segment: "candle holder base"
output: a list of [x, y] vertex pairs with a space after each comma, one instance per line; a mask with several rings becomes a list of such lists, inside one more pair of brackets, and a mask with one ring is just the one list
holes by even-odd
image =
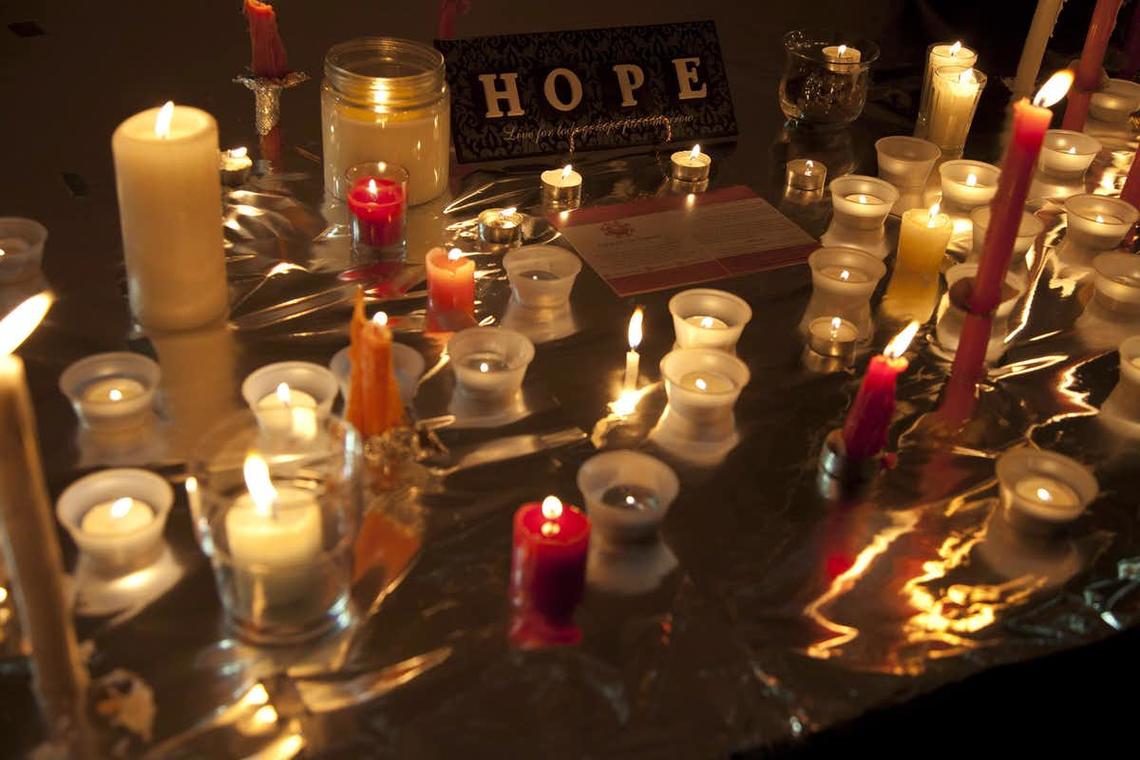
[[512, 647], [523, 650], [535, 650], [553, 646], [577, 645], [582, 639], [581, 629], [572, 622], [554, 622], [537, 612], [527, 609], [519, 609], [512, 617], [511, 625], [508, 635]]
[[867, 459], [854, 459], [848, 456], [841, 429], [837, 428], [828, 433], [819, 457], [819, 475], [821, 480], [835, 481], [844, 486], [857, 486], [872, 480], [882, 467], [882, 457], [878, 455]]
[[805, 369], [815, 374], [831, 374], [843, 371], [851, 367], [854, 360], [854, 350], [850, 355], [834, 356], [820, 354], [809, 346], [805, 346], [802, 353], [801, 360]]
[[234, 82], [241, 84], [254, 93], [255, 99], [255, 125], [259, 136], [268, 135], [278, 123], [280, 116], [280, 94], [282, 90], [291, 88], [304, 82], [310, 78], [308, 74], [298, 71], [293, 71], [280, 78], [272, 78], [243, 74], [235, 77]]

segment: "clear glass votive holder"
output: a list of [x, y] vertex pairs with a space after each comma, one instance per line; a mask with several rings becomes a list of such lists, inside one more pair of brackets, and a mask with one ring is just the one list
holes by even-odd
[[712, 348], [733, 353], [744, 328], [752, 317], [752, 309], [745, 300], [731, 293], [715, 289], [700, 288], [683, 291], [673, 296], [669, 302], [669, 309], [673, 320], [677, 348]]
[[[964, 263], [953, 266], [946, 271], [947, 293], [942, 296], [936, 327], [936, 335], [939, 345], [949, 353], [955, 353], [959, 344], [966, 311], [961, 307], [969, 295], [969, 284], [965, 282], [976, 277], [979, 265], [975, 263]], [[1022, 283], [1016, 274], [1006, 273], [999, 303], [994, 312], [991, 323], [991, 334], [985, 357], [987, 361], [996, 361], [1005, 350], [1005, 340], [1008, 333], [1009, 321], [1014, 309], [1022, 294]]]
[[[411, 347], [393, 340], [391, 347], [392, 365], [402, 402], [406, 406], [410, 405], [414, 399], [419, 381], [424, 372], [426, 363], [422, 353]], [[352, 365], [349, 346], [335, 353], [329, 363], [328, 368], [336, 377], [343, 398], [346, 404], [349, 400]]]
[[0, 217], [0, 284], [9, 284], [26, 280], [40, 271], [44, 247], [48, 234], [46, 227], [34, 220], [16, 217]]
[[679, 481], [672, 468], [654, 457], [635, 451], [617, 450], [600, 453], [584, 462], [578, 470], [577, 484], [585, 499], [585, 505], [594, 533], [603, 541], [612, 545], [642, 543], [658, 540], [659, 529], [679, 491]]
[[935, 68], [932, 79], [929, 120], [927, 126], [926, 138], [940, 148], [944, 157], [954, 158], [962, 155], [981, 92], [987, 81], [985, 74], [975, 68], [957, 65]]
[[821, 243], [829, 247], [848, 247], [860, 249], [880, 259], [885, 259], [889, 252], [884, 239], [884, 223], [892, 208], [899, 199], [899, 191], [888, 182], [879, 178], [862, 175], [849, 175], [832, 180], [829, 187], [832, 200], [833, 216], [828, 229], [821, 238]]
[[573, 253], [561, 247], [548, 245], [522, 246], [503, 255], [503, 263], [515, 300], [521, 305], [532, 308], [555, 308], [568, 303], [574, 283], [582, 267], [581, 260]]
[[1101, 149], [1101, 143], [1095, 138], [1081, 132], [1059, 129], [1053, 129], [1046, 132], [1039, 155], [1038, 166], [1043, 173], [1051, 177], [1062, 178], [1078, 178], [1084, 175]]
[[1067, 220], [1067, 240], [1088, 251], [1111, 251], [1119, 247], [1140, 216], [1140, 212], [1131, 204], [1118, 198], [1092, 194], [1079, 194], [1066, 199], [1064, 204]]
[[1129, 316], [1140, 315], [1140, 258], [1135, 254], [1119, 252], [1101, 253], [1093, 259], [1092, 265], [1095, 272], [1094, 283], [1093, 303], [1105, 312]]
[[317, 435], [302, 441], [267, 434], [252, 414], [243, 412], [227, 418], [204, 437], [191, 457], [190, 474], [197, 479], [200, 506], [212, 548], [211, 560], [221, 601], [230, 624], [241, 637], [256, 644], [297, 644], [347, 624], [351, 616], [349, 592], [352, 576], [353, 547], [363, 507], [362, 442], [356, 430], [335, 416], [317, 422]]
[[926, 64], [924, 68], [924, 77], [920, 99], [920, 106], [916, 121], [915, 137], [925, 137], [929, 120], [933, 74], [938, 67], [954, 65], [973, 68], [977, 61], [977, 53], [964, 45], [959, 41], [930, 44], [927, 49]]
[[[1013, 250], [1014, 257], [1024, 256], [1040, 234], [1044, 231], [1044, 223], [1033, 214], [1023, 210]], [[982, 206], [970, 211], [970, 218], [972, 225], [972, 245], [971, 258], [975, 258], [981, 255], [992, 212], [990, 206]]]
[[358, 254], [381, 259], [402, 259], [406, 250], [406, 226], [409, 174], [403, 167], [384, 161], [370, 161], [352, 165], [345, 172], [346, 201], [351, 215], [354, 248]]
[[1130, 116], [1140, 109], [1140, 84], [1124, 79], [1108, 79], [1101, 89], [1091, 95], [1089, 106], [1090, 114], [1097, 120], [1112, 123], [1122, 123], [1127, 122]]
[[107, 352], [86, 357], [68, 366], [60, 375], [59, 388], [68, 399], [81, 423], [90, 430], [111, 431], [124, 431], [144, 426], [152, 420], [154, 395], [161, 377], [159, 365], [148, 357], [129, 352]]
[[992, 164], [974, 160], [958, 159], [945, 162], [939, 168], [943, 208], [947, 210], [967, 212], [979, 207], [988, 206], [996, 194], [1000, 172], [1000, 168]]
[[893, 185], [899, 192], [899, 198], [893, 205], [893, 211], [897, 213], [925, 205], [922, 196], [923, 190], [934, 164], [941, 155], [938, 146], [925, 140], [907, 136], [889, 136], [877, 140], [875, 144], [877, 155], [879, 177]]
[[521, 305], [513, 299], [508, 302], [500, 324], [504, 327], [523, 334], [536, 345], [560, 340], [574, 334], [578, 329], [571, 306], [568, 302], [559, 306], [547, 308], [534, 308]]
[[57, 518], [68, 532], [82, 555], [90, 559], [96, 571], [105, 575], [121, 574], [142, 568], [156, 560], [161, 552], [163, 532], [174, 497], [172, 488], [164, 478], [147, 470], [132, 468], [116, 468], [99, 471], [81, 478], [70, 485], [60, 496], [56, 505]]
[[741, 392], [750, 380], [750, 373], [746, 365], [733, 355], [714, 349], [679, 349], [668, 353], [661, 361], [660, 366], [668, 400], [668, 407], [674, 416], [683, 420], [688, 433], [685, 437], [701, 441], [715, 441], [731, 437], [735, 431], [735, 420], [733, 408]]
[[494, 245], [512, 245], [519, 241], [521, 237], [524, 218], [515, 208], [491, 208], [480, 213], [477, 220], [479, 237], [482, 242]]
[[827, 167], [822, 162], [811, 159], [794, 159], [787, 162], [786, 169], [786, 186], [795, 190], [806, 191], [813, 191], [822, 190], [826, 183]]
[[861, 250], [842, 247], [826, 247], [815, 250], [807, 259], [812, 273], [812, 295], [800, 324], [800, 331], [807, 336], [812, 321], [821, 317], [845, 319], [855, 325], [858, 332], [858, 341], [862, 343], [870, 339], [874, 330], [871, 320], [870, 300], [880, 280], [886, 273], [886, 268], [882, 261]]
[[[312, 409], [320, 419], [329, 415], [339, 387], [335, 374], [329, 369], [318, 364], [302, 361], [286, 361], [266, 365], [249, 374], [242, 383], [241, 390], [243, 398], [250, 409], [266, 429], [280, 432], [293, 429], [293, 409]], [[283, 383], [288, 387], [288, 395], [286, 399], [280, 387]]]
[[534, 359], [534, 347], [530, 340], [520, 333], [505, 328], [473, 327], [455, 334], [448, 343], [447, 349], [460, 391], [470, 397], [485, 399], [511, 398], [520, 391], [529, 363]]
[[778, 89], [781, 109], [787, 119], [822, 127], [840, 127], [850, 123], [859, 117], [865, 105], [871, 67], [879, 57], [879, 47], [871, 41], [839, 35], [796, 30], [784, 35], [785, 65]]
[[1140, 335], [1135, 335], [1121, 342], [1119, 346], [1119, 380], [1102, 406], [1102, 413], [1140, 425]]
[[1000, 486], [1001, 500], [1004, 516], [1013, 527], [1028, 533], [1041, 534], [1052, 533], [1078, 518], [1099, 492], [1099, 484], [1090, 469], [1070, 458], [1053, 452], [1024, 447], [1005, 452], [997, 460], [996, 471]]

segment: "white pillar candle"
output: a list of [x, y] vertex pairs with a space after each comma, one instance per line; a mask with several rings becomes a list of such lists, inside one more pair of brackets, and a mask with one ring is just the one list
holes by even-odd
[[1048, 41], [1052, 34], [1063, 0], [1038, 0], [1018, 66], [1013, 91], [1013, 99], [1017, 99], [1030, 96], [1034, 89]]
[[964, 147], [981, 91], [986, 82], [986, 76], [976, 69], [958, 66], [945, 66], [935, 70], [932, 80], [929, 118], [927, 126], [927, 139], [942, 149], [944, 155], [960, 155]]
[[146, 327], [161, 330], [191, 329], [221, 318], [227, 312], [228, 298], [225, 266], [217, 126], [213, 117], [200, 109], [170, 104], [145, 111], [126, 119], [113, 133], [112, 145], [131, 308], [137, 319]]
[[676, 151], [671, 156], [671, 175], [673, 179], [688, 182], [700, 182], [708, 179], [711, 167], [711, 158], [708, 154], [700, 152], [700, 145], [695, 145], [690, 151]]
[[927, 130], [931, 105], [931, 95], [934, 73], [938, 68], [946, 66], [959, 66], [972, 69], [977, 63], [977, 53], [958, 41], [951, 43], [946, 42], [933, 44], [927, 48], [927, 57], [920, 99], [920, 106], [916, 124], [915, 137], [928, 137]]

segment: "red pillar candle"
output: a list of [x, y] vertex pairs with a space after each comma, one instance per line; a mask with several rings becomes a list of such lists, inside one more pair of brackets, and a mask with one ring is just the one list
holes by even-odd
[[430, 308], [437, 313], [457, 312], [468, 314], [474, 314], [474, 262], [457, 249], [432, 248], [425, 258]]
[[1091, 20], [1082, 53], [1076, 68], [1076, 87], [1070, 96], [1062, 126], [1066, 130], [1082, 131], [1086, 122], [1091, 94], [1099, 89], [1103, 62], [1116, 19], [1122, 0], [1097, 0]]
[[347, 202], [354, 219], [354, 238], [357, 243], [378, 248], [384, 248], [402, 245], [404, 238], [406, 199], [404, 187], [394, 179], [372, 176], [364, 176], [356, 180], [349, 190]]
[[886, 445], [888, 432], [895, 408], [896, 377], [907, 368], [908, 362], [902, 355], [906, 350], [919, 328], [919, 322], [913, 321], [885, 346], [883, 354], [872, 358], [843, 428], [843, 437], [847, 456], [854, 460], [866, 460], [878, 454]]
[[547, 625], [555, 629], [572, 627], [574, 610], [583, 597], [590, 530], [590, 521], [583, 512], [571, 506], [564, 506], [558, 498], [549, 495], [543, 501], [524, 504], [516, 512], [514, 518], [512, 560], [510, 583], [512, 605], [522, 611], [535, 614]]
[[244, 0], [244, 12], [248, 21], [252, 52], [251, 69], [255, 76], [271, 78], [279, 78], [288, 73], [286, 53], [278, 31], [275, 11], [272, 5], [256, 0]]

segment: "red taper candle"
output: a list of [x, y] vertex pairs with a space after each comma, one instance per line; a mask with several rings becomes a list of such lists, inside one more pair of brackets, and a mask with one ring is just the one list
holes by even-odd
[[1135, 207], [1140, 208], [1140, 154], [1134, 157], [1132, 165], [1121, 192], [1121, 198]]
[[855, 399], [851, 407], [842, 432], [847, 456], [854, 460], [866, 460], [876, 455], [886, 446], [890, 424], [894, 413], [895, 401], [896, 377], [909, 366], [903, 355], [920, 327], [918, 321], [913, 321], [888, 343], [881, 355], [872, 358]]
[[288, 73], [286, 53], [278, 31], [276, 15], [273, 5], [255, 0], [244, 0], [244, 12], [248, 21], [252, 52], [251, 63], [251, 71], [256, 77], [279, 78]]
[[363, 244], [380, 248], [397, 245], [403, 243], [406, 197], [403, 185], [391, 179], [365, 176], [355, 181], [348, 194], [347, 203], [355, 221], [356, 240]]
[[583, 597], [590, 530], [590, 522], [586, 515], [574, 507], [563, 504], [557, 497], [549, 496], [542, 501], [524, 504], [516, 512], [514, 518], [512, 562], [510, 584], [512, 603], [517, 610], [536, 614], [552, 629], [573, 627], [573, 612]]
[[1097, 0], [1090, 23], [1084, 47], [1076, 69], [1076, 86], [1069, 98], [1062, 126], [1066, 130], [1082, 131], [1087, 118], [1091, 94], [1099, 89], [1102, 67], [1110, 38], [1122, 0]]

